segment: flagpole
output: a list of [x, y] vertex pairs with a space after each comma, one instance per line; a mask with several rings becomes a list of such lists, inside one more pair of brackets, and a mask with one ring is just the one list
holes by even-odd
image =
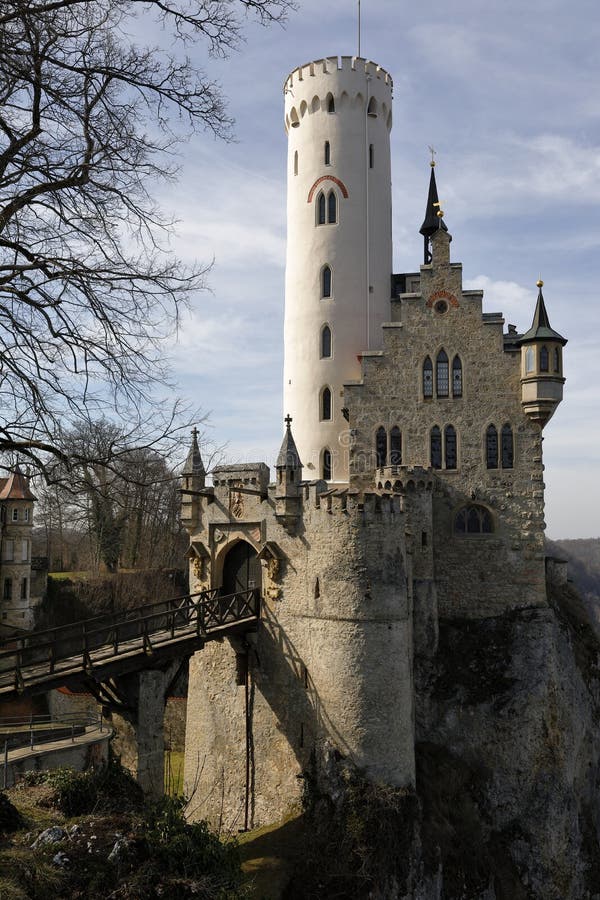
[[358, 0], [358, 56], [360, 59], [361, 53], [361, 0]]

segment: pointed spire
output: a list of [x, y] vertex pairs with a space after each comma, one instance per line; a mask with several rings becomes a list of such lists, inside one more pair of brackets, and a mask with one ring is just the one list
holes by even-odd
[[292, 419], [288, 414], [285, 419], [286, 426], [286, 430], [276, 463], [276, 468], [302, 468], [302, 464], [300, 460], [298, 451], [293, 437], [291, 431], [291, 425]]
[[420, 229], [420, 233], [427, 239], [440, 228], [445, 231], [448, 231], [447, 227], [442, 218], [438, 213], [442, 212], [439, 201], [435, 175], [435, 161], [430, 162], [431, 172], [427, 203], [424, 221]]
[[199, 434], [195, 426], [191, 431], [192, 437], [192, 443], [181, 473], [184, 476], [204, 476], [206, 473], [199, 448], [197, 436]]
[[543, 296], [542, 289], [544, 283], [540, 278], [537, 283], [539, 291], [535, 311], [531, 328], [523, 335], [520, 342], [525, 343], [541, 340], [550, 340], [559, 342], [564, 346], [568, 341], [551, 328]]

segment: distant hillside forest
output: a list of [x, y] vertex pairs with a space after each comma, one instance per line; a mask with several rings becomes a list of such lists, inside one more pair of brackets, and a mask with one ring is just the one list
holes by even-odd
[[581, 595], [587, 600], [600, 602], [600, 538], [590, 538], [586, 539], [547, 541], [547, 549], [549, 554], [568, 560], [568, 576], [573, 582]]

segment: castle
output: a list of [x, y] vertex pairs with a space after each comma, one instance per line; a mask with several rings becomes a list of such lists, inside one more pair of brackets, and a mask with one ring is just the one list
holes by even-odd
[[286, 272], [284, 399], [286, 426], [273, 484], [264, 462], [214, 468], [212, 486], [208, 486], [195, 434], [183, 472], [183, 521], [189, 532], [191, 591], [220, 588], [225, 594], [257, 587], [262, 595], [262, 620], [257, 633], [208, 644], [191, 659], [186, 741], [185, 790], [192, 797], [191, 814], [228, 828], [255, 826], [278, 819], [299, 802], [307, 769], [344, 756], [374, 778], [395, 786], [412, 786], [415, 778], [414, 746], [420, 711], [414, 676], [420, 660], [436, 655], [439, 619], [449, 615], [477, 619], [546, 604], [542, 429], [562, 399], [564, 338], [550, 327], [541, 284], [531, 328], [521, 333], [498, 313], [482, 312], [482, 291], [463, 290], [461, 265], [450, 260], [451, 237], [440, 209], [433, 162], [423, 225], [424, 261], [416, 273], [392, 274], [390, 135], [392, 124], [392, 78], [382, 68], [359, 57], [330, 57], [296, 68], [285, 81], [285, 125], [288, 136], [288, 236]]

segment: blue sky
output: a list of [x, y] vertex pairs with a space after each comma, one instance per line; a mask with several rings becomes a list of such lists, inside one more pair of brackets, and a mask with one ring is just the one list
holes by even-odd
[[[452, 260], [462, 262], [466, 287], [484, 287], [484, 310], [501, 312], [522, 331], [530, 326], [540, 274], [552, 326], [570, 339], [565, 352], [565, 400], [544, 432], [547, 534], [553, 538], [598, 536], [597, 513], [600, 497], [596, 468], [600, 446], [598, 273], [600, 253], [600, 101], [599, 78], [600, 15], [596, 0], [538, 0], [485, 4], [479, 0], [448, 0], [443, 4], [362, 0], [362, 54], [386, 68], [394, 77], [394, 126], [392, 136], [394, 271], [414, 271], [421, 261], [422, 239], [418, 232], [423, 216], [429, 173], [427, 145], [436, 146], [438, 185], [452, 239]], [[201, 134], [185, 146], [180, 182], [162, 196], [163, 206], [180, 220], [173, 246], [184, 259], [214, 260], [209, 291], [198, 295], [171, 355], [181, 394], [209, 413], [208, 435], [217, 445], [228, 441], [227, 460], [273, 460], [282, 436], [282, 390], [286, 164], [282, 85], [287, 74], [299, 64], [328, 55], [356, 53], [356, 2], [302, 0], [285, 28], [260, 28], [249, 20], [246, 44], [227, 60], [206, 60], [207, 69], [221, 82], [235, 120], [236, 143], [224, 144]]]

